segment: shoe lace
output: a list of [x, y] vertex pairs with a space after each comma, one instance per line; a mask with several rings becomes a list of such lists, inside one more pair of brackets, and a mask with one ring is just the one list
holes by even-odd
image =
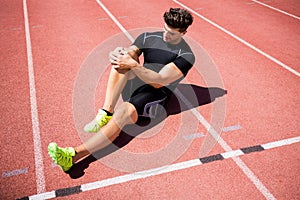
[[72, 157], [67, 155], [67, 153], [62, 150], [61, 149], [58, 153], [58, 155], [57, 159], [59, 163], [65, 166], [67, 165], [68, 167], [72, 161]]

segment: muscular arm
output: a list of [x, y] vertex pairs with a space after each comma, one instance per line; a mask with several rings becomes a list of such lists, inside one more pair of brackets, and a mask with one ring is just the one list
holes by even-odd
[[176, 65], [172, 62], [166, 65], [161, 69], [159, 73], [156, 72], [146, 68], [135, 60], [130, 56], [128, 54], [124, 54], [126, 55], [119, 56], [116, 62], [118, 64], [118, 68], [121, 69], [125, 69], [132, 70], [136, 76], [137, 76], [146, 83], [156, 88], [161, 88], [159, 87], [165, 86], [177, 80], [183, 76], [182, 72], [178, 69]]
[[130, 70], [143, 81], [148, 84], [156, 88], [161, 88], [159, 87], [165, 86], [177, 80], [182, 77], [183, 77], [183, 73], [178, 69], [176, 65], [172, 62], [166, 65], [161, 69], [159, 73], [156, 72], [152, 70], [146, 68], [142, 65], [139, 62], [139, 57], [141, 53], [139, 49], [135, 46], [133, 45], [128, 48], [123, 50], [119, 55], [115, 56], [111, 59], [111, 61], [114, 66], [116, 70], [126, 72]]
[[139, 64], [135, 67], [131, 68], [132, 71], [142, 80], [148, 84], [156, 88], [161, 88], [159, 87], [165, 86], [177, 80], [183, 76], [182, 72], [180, 71], [174, 63], [169, 63], [163, 67], [159, 73], [156, 72], [146, 68]]

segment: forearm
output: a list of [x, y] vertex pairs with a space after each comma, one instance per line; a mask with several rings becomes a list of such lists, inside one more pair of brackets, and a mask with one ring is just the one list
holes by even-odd
[[160, 74], [156, 72], [146, 68], [140, 64], [137, 64], [137, 66], [131, 69], [137, 77], [138, 77], [143, 81], [148, 84], [156, 88], [159, 88], [163, 86], [167, 85], [167, 84], [162, 77], [161, 74]]

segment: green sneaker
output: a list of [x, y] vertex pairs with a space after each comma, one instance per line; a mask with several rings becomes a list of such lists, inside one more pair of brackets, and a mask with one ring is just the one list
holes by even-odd
[[53, 161], [61, 167], [64, 172], [68, 171], [72, 166], [73, 165], [72, 158], [76, 153], [74, 149], [75, 148], [69, 147], [65, 148], [61, 148], [55, 143], [50, 143], [48, 146], [48, 152], [49, 156], [53, 159]]
[[99, 109], [98, 113], [95, 118], [91, 122], [86, 125], [85, 124], [84, 131], [87, 132], [92, 133], [96, 133], [104, 126], [109, 122], [112, 117], [113, 116], [108, 116], [106, 112], [104, 110], [100, 109]]

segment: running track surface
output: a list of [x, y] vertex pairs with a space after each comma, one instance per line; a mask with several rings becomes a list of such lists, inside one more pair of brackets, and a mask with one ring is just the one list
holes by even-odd
[[[252, 1], [248, 0], [192, 1], [130, 1], [61, 0], [41, 1], [1, 0], [0, 32], [1, 36], [1, 155], [1, 168], [0, 199], [33, 198], [41, 199], [62, 196], [66, 199], [243, 199], [300, 199], [299, 121], [300, 23], [300, 2], [295, 0]], [[109, 167], [101, 162], [92, 162], [81, 177], [73, 179], [53, 164], [47, 153], [47, 146], [52, 140], [63, 146], [72, 146], [80, 144], [82, 138], [90, 137], [77, 131], [73, 113], [74, 87], [82, 64], [93, 49], [117, 34], [122, 35], [121, 27], [128, 31], [148, 27], [162, 27], [162, 13], [170, 7], [182, 7], [192, 10], [195, 20], [186, 35], [199, 44], [211, 58], [223, 83], [208, 84], [205, 69], [200, 72], [194, 69], [187, 77], [187, 83], [205, 87], [220, 87], [227, 90], [228, 94], [218, 98], [212, 103], [200, 106], [195, 109], [171, 116], [157, 129], [147, 132], [145, 137], [136, 138], [123, 148], [129, 152], [146, 154], [160, 149], [170, 143], [184, 123], [180, 124], [185, 113], [196, 126], [196, 130], [189, 127], [184, 127], [182, 141], [192, 141], [188, 149], [176, 160], [170, 164], [171, 168], [160, 174], [149, 172], [152, 176], [141, 175], [138, 179], [130, 172], [125, 172]], [[212, 118], [219, 114], [225, 116], [220, 127], [223, 131], [220, 141], [204, 157], [211, 156], [194, 165], [188, 166], [193, 161], [199, 159], [199, 150], [210, 133], [220, 130], [216, 127], [207, 130]], [[106, 77], [108, 70], [104, 71], [95, 94], [95, 109], [103, 102]], [[219, 102], [225, 102], [225, 110], [215, 109]], [[86, 121], [90, 120], [94, 113], [84, 113]], [[177, 164], [183, 164], [182, 169], [173, 170]], [[228, 158], [222, 153], [227, 151], [232, 152]], [[130, 44], [130, 40], [124, 35], [124, 42]], [[126, 158], [119, 158], [118, 163], [125, 162]], [[196, 66], [201, 66], [201, 60], [197, 60]], [[199, 119], [199, 112], [204, 120]]]

